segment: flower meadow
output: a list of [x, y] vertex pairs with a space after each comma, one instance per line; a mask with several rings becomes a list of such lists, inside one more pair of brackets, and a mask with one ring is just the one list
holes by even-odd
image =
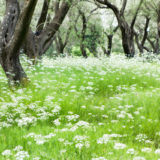
[[109, 58], [102, 57], [100, 58], [90, 58], [86, 59], [80, 58], [61, 58], [51, 59], [44, 57], [39, 63], [34, 66], [29, 63], [31, 62], [22, 56], [23, 65], [27, 74], [30, 79], [29, 85], [25, 87], [13, 88], [8, 88], [7, 79], [0, 68], [0, 160], [160, 160], [160, 61], [154, 57], [151, 61], [144, 57], [138, 57], [131, 60], [119, 55], [114, 55]]

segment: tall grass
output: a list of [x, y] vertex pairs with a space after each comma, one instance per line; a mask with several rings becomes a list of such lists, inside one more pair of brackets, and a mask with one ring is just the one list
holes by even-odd
[[5, 160], [9, 159], [14, 160], [26, 159], [33, 160], [92, 160], [121, 160], [145, 160], [156, 160], [160, 159], [160, 71], [160, 65], [158, 62], [150, 63], [141, 58], [137, 58], [129, 60], [119, 56], [113, 56], [110, 58], [102, 58], [98, 59], [94, 58], [85, 59], [77, 58], [58, 58], [55, 60], [43, 58], [42, 62], [34, 66], [28, 65], [27, 60], [23, 59], [24, 67], [31, 82], [27, 87], [10, 90], [7, 85], [7, 81], [1, 69], [0, 73], [0, 159]]

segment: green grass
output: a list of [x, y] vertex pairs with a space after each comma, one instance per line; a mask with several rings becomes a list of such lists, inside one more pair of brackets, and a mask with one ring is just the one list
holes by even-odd
[[[38, 159], [43, 160], [90, 160], [95, 158], [99, 159], [118, 160], [144, 160], [156, 160], [160, 159], [160, 153], [156, 154], [160, 146], [160, 65], [157, 63], [142, 62], [137, 59], [128, 60], [118, 56], [114, 56], [109, 59], [97, 59], [93, 58], [85, 59], [68, 58], [53, 60], [43, 59], [42, 63], [35, 66], [30, 66], [24, 62], [24, 67], [27, 74], [31, 81], [27, 87], [23, 88], [9, 89], [7, 83], [4, 73], [0, 69], [0, 160], [20, 160], [20, 158], [26, 160], [34, 160]], [[128, 149], [134, 149], [134, 153], [129, 153]], [[24, 148], [15, 150], [16, 145]], [[6, 150], [10, 150], [10, 155], [4, 152]], [[117, 142], [119, 146], [115, 149]], [[20, 156], [26, 154], [24, 158]]]

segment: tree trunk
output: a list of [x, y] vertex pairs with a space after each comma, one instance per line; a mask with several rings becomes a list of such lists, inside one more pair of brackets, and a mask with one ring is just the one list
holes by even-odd
[[60, 54], [64, 54], [64, 48], [62, 46], [59, 51]]
[[[10, 0], [11, 1], [6, 1], [6, 10], [4, 19], [2, 23], [1, 30], [1, 37], [4, 37], [0, 39], [0, 59], [1, 65], [9, 81], [9, 83], [14, 82], [20, 81], [23, 77], [27, 77], [26, 76], [23, 71], [23, 70], [19, 61], [19, 57], [17, 55], [16, 57], [11, 55], [8, 49], [6, 49], [6, 47], [10, 41], [10, 40], [13, 35], [19, 16], [20, 12], [19, 5], [17, 1], [17, 0], [12, 1]], [[3, 27], [4, 26], [6, 27]]]
[[64, 53], [64, 47], [60, 47], [59, 52], [59, 53], [63, 55]]
[[56, 45], [56, 48], [57, 52], [59, 55], [64, 53], [64, 48], [65, 48], [64, 44], [61, 43], [57, 37], [56, 37], [55, 41]]
[[20, 14], [19, 4], [17, 0], [6, 0], [6, 10], [5, 14], [4, 19], [1, 26], [0, 33], [0, 62], [5, 73], [8, 79], [10, 84], [14, 83], [15, 84], [23, 82], [26, 83], [27, 77], [22, 67], [19, 59], [20, 49], [21, 48], [29, 27], [31, 20], [37, 1], [38, 0], [34, 0], [26, 1], [23, 9], [21, 13]]
[[124, 21], [119, 23], [122, 36], [122, 44], [124, 52], [126, 56], [126, 57], [131, 58], [129, 57], [134, 57], [135, 53], [135, 48], [134, 43], [133, 34], [130, 28], [127, 23], [125, 23]]
[[135, 40], [138, 48], [141, 54], [142, 54], [144, 49], [142, 45], [140, 44], [139, 40], [139, 36], [136, 32], [135, 35]]
[[111, 55], [112, 47], [112, 43], [113, 35], [109, 35], [107, 36], [108, 40], [108, 45], [107, 56], [110, 56]]
[[84, 43], [85, 43], [85, 38], [87, 27], [87, 21], [84, 11], [83, 13], [80, 9], [78, 10], [80, 15], [81, 15], [82, 23], [82, 28], [80, 38], [80, 46], [81, 52], [83, 57], [86, 58], [88, 57], [86, 51], [86, 47]]
[[114, 12], [114, 13], [117, 19], [119, 27], [121, 31], [122, 37], [122, 45], [126, 56], [129, 57], [133, 57], [135, 54], [134, 37], [133, 31], [137, 16], [143, 2], [143, 0], [140, 0], [140, 1], [135, 13], [131, 22], [131, 24], [130, 26], [126, 20], [125, 21], [124, 12], [127, 4], [127, 0], [124, 0], [122, 4], [122, 7], [119, 11], [119, 8], [115, 5], [107, 0], [104, 1], [100, 0], [95, 0], [101, 4], [108, 6], [106, 7], [110, 9]]
[[85, 46], [82, 40], [80, 43], [80, 48], [82, 55], [84, 58], [88, 58], [86, 51]]
[[159, 54], [160, 50], [159, 46], [160, 32], [160, 1], [158, 5], [157, 16], [157, 34], [156, 39], [155, 52], [157, 54]]
[[124, 52], [126, 56], [127, 57], [129, 58], [134, 57], [135, 53], [134, 38], [134, 33], [133, 28], [135, 23], [135, 19], [133, 19], [133, 22], [132, 22], [130, 27], [129, 25], [126, 21], [123, 15], [120, 14], [118, 10], [114, 11], [115, 14], [118, 22], [119, 27], [121, 31], [122, 39], [122, 45]]
[[8, 51], [4, 51], [1, 58], [2, 58], [2, 64], [1, 64], [4, 71], [5, 72], [10, 84], [12, 85], [12, 83], [15, 84], [19, 84], [21, 82], [26, 83], [27, 81], [27, 76], [24, 71], [22, 67], [20, 62], [18, 54], [17, 56], [11, 56]]
[[158, 3], [157, 14], [157, 24], [158, 34], [160, 38], [160, 2]]
[[158, 55], [159, 53], [159, 38], [160, 38], [158, 33], [157, 33], [155, 46], [154, 53]]
[[66, 16], [70, 8], [72, 0], [67, 1], [69, 2], [63, 2], [60, 7], [59, 9], [58, 7], [54, 17], [51, 22], [46, 25], [43, 29], [40, 34], [34, 34], [31, 30], [29, 31], [26, 39], [24, 44], [25, 54], [30, 58], [35, 59], [42, 56], [49, 48], [53, 42], [53, 41], [55, 38], [55, 34], [58, 30]]
[[108, 57], [108, 52], [104, 46], [101, 46], [101, 47], [105, 56], [106, 54]]
[[39, 34], [40, 34], [44, 27], [47, 17], [49, 7], [50, 1], [51, 0], [44, 0], [43, 4], [42, 11], [37, 24], [37, 28], [36, 33]]

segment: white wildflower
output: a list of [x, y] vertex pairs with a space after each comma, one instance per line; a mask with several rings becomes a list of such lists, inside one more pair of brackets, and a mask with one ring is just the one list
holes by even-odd
[[155, 155], [156, 154], [160, 155], [160, 149], [156, 149], [155, 151]]
[[133, 160], [147, 160], [143, 157], [137, 156], [138, 157], [134, 157]]
[[3, 156], [10, 156], [12, 154], [11, 151], [12, 150], [4, 150], [2, 153]]
[[141, 151], [144, 152], [148, 153], [152, 151], [152, 149], [150, 148], [142, 148]]
[[115, 143], [114, 148], [115, 149], [117, 150], [126, 148], [126, 144], [120, 143]]
[[99, 157], [97, 158], [93, 158], [90, 160], [107, 160], [107, 159], [103, 157]]

